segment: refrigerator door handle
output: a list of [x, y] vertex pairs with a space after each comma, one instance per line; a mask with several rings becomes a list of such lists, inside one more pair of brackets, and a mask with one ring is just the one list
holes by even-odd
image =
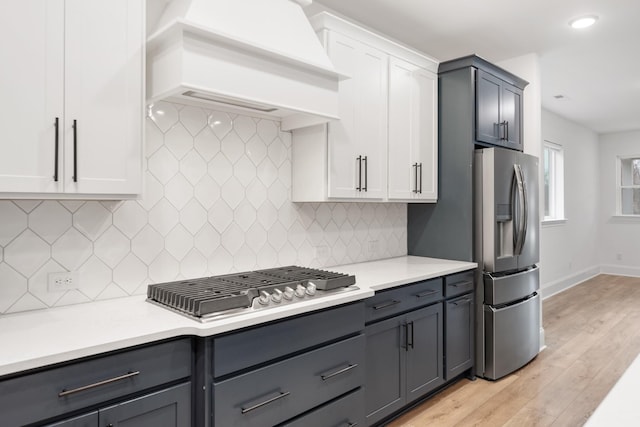
[[515, 236], [514, 255], [520, 255], [523, 249], [526, 232], [527, 212], [527, 208], [526, 191], [521, 166], [515, 163], [514, 168], [518, 199], [516, 216], [517, 221], [514, 225], [516, 229], [515, 232]]

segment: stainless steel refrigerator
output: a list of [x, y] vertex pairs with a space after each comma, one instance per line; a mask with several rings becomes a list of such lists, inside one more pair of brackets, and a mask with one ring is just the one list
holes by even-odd
[[479, 263], [476, 300], [476, 371], [479, 376], [490, 379], [497, 379], [514, 371], [531, 361], [539, 353], [540, 313], [539, 276], [537, 264], [539, 260], [538, 158], [517, 151], [501, 148], [475, 149], [474, 170], [474, 205], [475, 255]]

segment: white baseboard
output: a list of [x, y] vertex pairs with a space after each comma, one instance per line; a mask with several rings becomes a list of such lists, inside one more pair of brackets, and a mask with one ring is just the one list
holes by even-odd
[[615, 265], [601, 265], [600, 272], [604, 274], [610, 274], [614, 275], [636, 277], [640, 277], [640, 267], [635, 266]]
[[601, 273], [601, 266], [593, 266], [593, 267], [577, 272], [565, 277], [546, 284], [541, 284], [540, 292], [543, 299], [545, 299], [579, 284]]

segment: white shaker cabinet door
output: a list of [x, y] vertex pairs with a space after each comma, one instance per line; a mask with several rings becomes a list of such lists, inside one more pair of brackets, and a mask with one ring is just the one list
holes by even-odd
[[390, 57], [389, 96], [389, 171], [388, 179], [389, 199], [413, 201], [437, 201], [437, 195], [437, 83], [437, 74], [398, 58]]
[[[24, 0], [0, 2], [0, 91], [2, 101], [0, 107], [0, 192], [25, 192], [54, 193], [62, 190], [62, 127], [63, 113], [64, 43], [63, 36], [64, 14], [63, 0]], [[56, 157], [56, 117], [59, 125], [58, 144], [58, 157]]]
[[338, 71], [351, 77], [340, 82], [339, 91], [340, 120], [328, 124], [328, 198], [348, 198], [383, 199], [386, 194], [386, 139], [387, 121], [386, 117], [387, 101], [387, 55], [378, 50], [338, 33], [331, 32], [328, 51], [331, 60]]
[[65, 86], [66, 90], [64, 131], [65, 137], [65, 192], [91, 194], [141, 194], [142, 155], [143, 87], [143, 41], [144, 1], [140, 0], [65, 0]]

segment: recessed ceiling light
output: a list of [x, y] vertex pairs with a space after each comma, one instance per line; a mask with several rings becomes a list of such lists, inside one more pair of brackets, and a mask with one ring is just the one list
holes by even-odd
[[594, 24], [598, 19], [598, 17], [594, 15], [587, 15], [589, 16], [584, 16], [571, 20], [569, 23], [570, 26], [575, 29], [579, 29], [586, 28]]

